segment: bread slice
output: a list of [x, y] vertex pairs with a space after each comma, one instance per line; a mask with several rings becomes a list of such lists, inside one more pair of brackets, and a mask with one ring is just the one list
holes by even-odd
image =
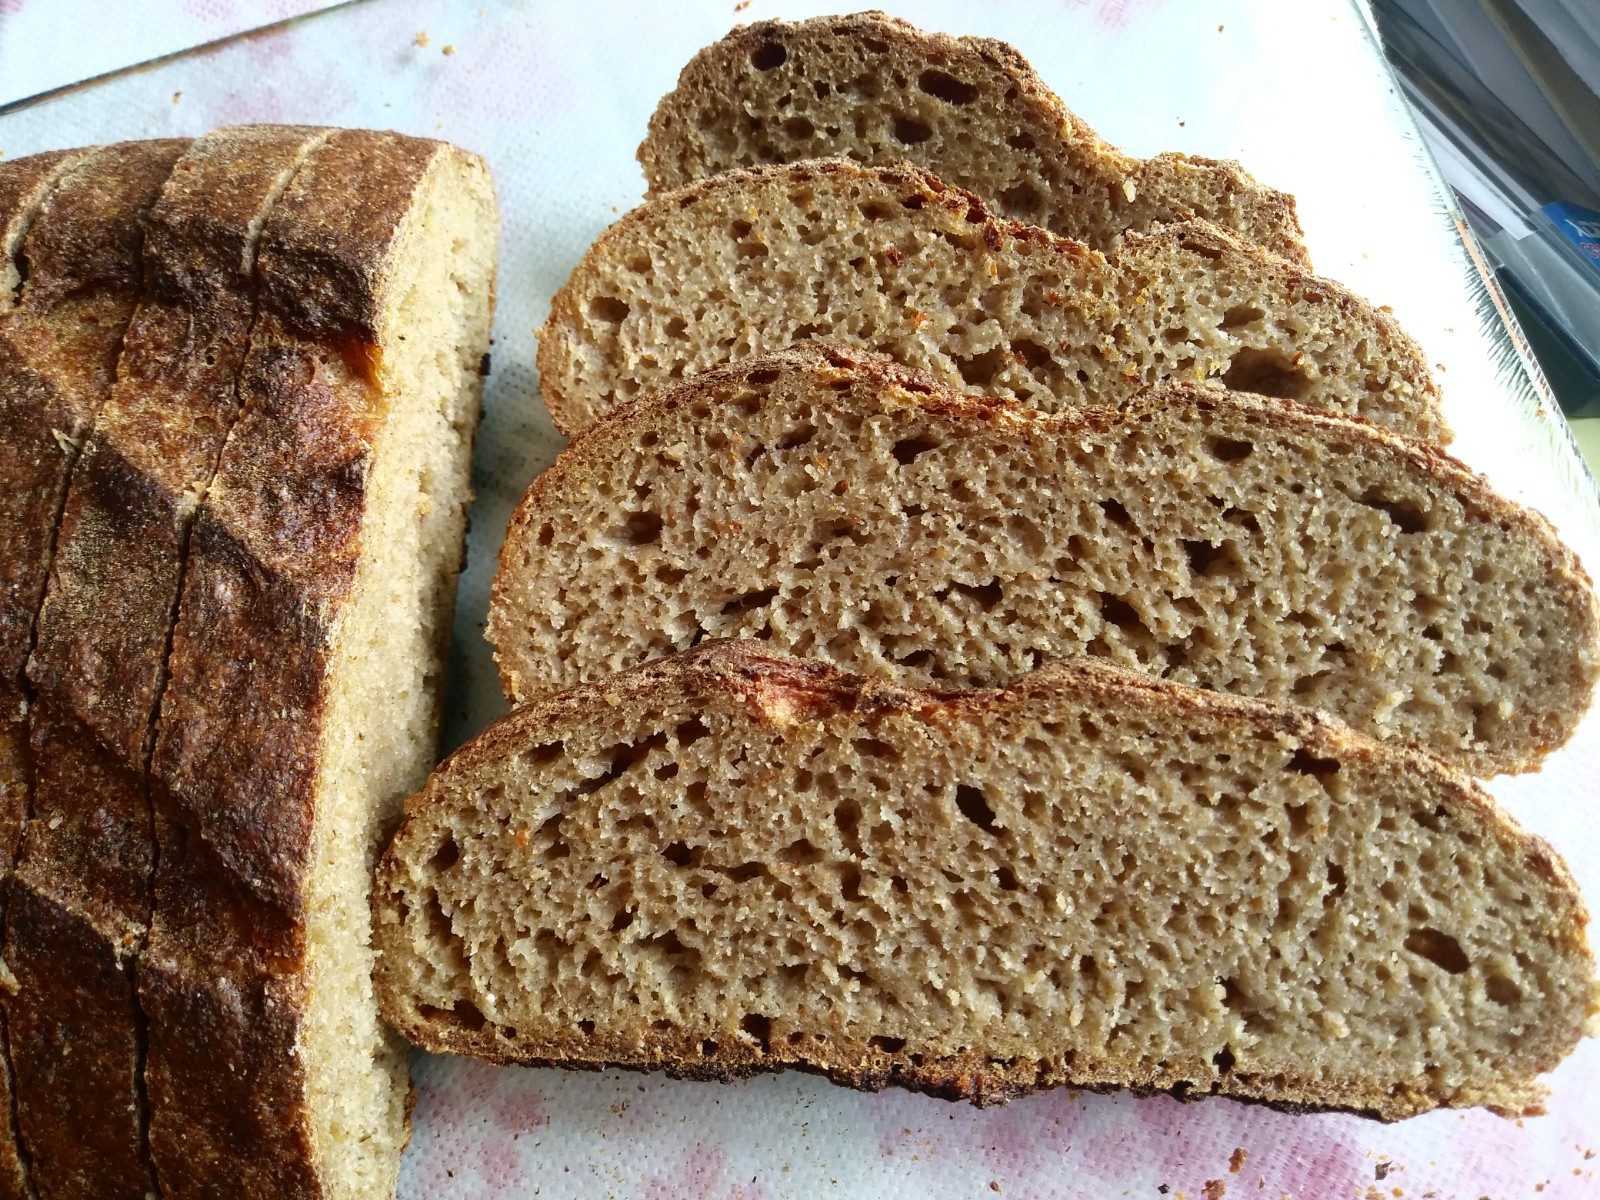
[[1016, 50], [1001, 41], [930, 33], [878, 11], [789, 22], [770, 20], [739, 28], [695, 55], [655, 111], [638, 154], [653, 196], [725, 170], [838, 155], [882, 166], [904, 158], [986, 198], [1001, 214], [1108, 251], [1123, 233], [1198, 216], [1303, 266], [1309, 266], [1292, 197], [1256, 183], [1237, 164], [1171, 153], [1140, 161], [1111, 147], [1068, 110]]
[[1495, 496], [1484, 480], [1435, 450], [1359, 422], [1273, 400], [1192, 385], [1160, 384], [1119, 409], [1086, 407], [1046, 416], [1004, 401], [954, 393], [879, 356], [814, 346], [741, 361], [629, 406], [589, 427], [529, 489], [511, 520], [492, 594], [488, 630], [509, 696], [520, 702], [718, 637], [757, 637], [784, 651], [915, 686], [1002, 686], [1046, 660], [1082, 653], [1203, 687], [1329, 709], [1372, 736], [1418, 742], [1476, 772], [1529, 770], [1573, 732], [1600, 678], [1600, 605], [1581, 567], [1541, 517]]
[[1539, 1075], [1599, 1028], [1600, 1001], [1579, 892], [1551, 848], [1517, 828], [1474, 783], [1430, 756], [1372, 743], [1325, 715], [1209, 693], [1092, 663], [1050, 665], [1003, 691], [919, 693], [768, 655], [750, 643], [712, 644], [518, 709], [448, 759], [415, 800], [379, 867], [375, 888], [379, 993], [386, 1016], [417, 1045], [505, 1062], [644, 1068], [704, 1079], [796, 1066], [862, 1089], [892, 1084], [984, 1103], [1055, 1085], [1228, 1095], [1295, 1107], [1351, 1109], [1391, 1120], [1440, 1106], [1488, 1105], [1512, 1114], [1539, 1111]]
[[[16, 376], [30, 370], [29, 327], [36, 327], [39, 317], [22, 304], [27, 264], [21, 248], [52, 190], [86, 152], [60, 151], [0, 162], [0, 418], [9, 435], [0, 441], [0, 669], [0, 812], [0, 925], [4, 920], [6, 897], [27, 810], [31, 766], [27, 752], [26, 685], [23, 672], [32, 639], [33, 623], [47, 572], [56, 512], [39, 491], [12, 485], [27, 478], [27, 463], [36, 449], [19, 433], [28, 426], [29, 390]], [[22, 1200], [33, 1196], [17, 1130], [11, 1057], [4, 1019], [0, 1015], [0, 1200]]]
[[492, 306], [497, 224], [492, 186], [482, 161], [451, 146], [388, 134], [340, 130], [308, 159], [268, 217], [258, 258], [259, 310], [239, 385], [243, 407], [193, 528], [151, 769], [159, 845], [154, 917], [138, 983], [149, 1026], [150, 1141], [164, 1200], [221, 1195], [391, 1197], [408, 1131], [406, 1048], [379, 1020], [371, 986], [369, 871], [406, 795], [424, 779], [436, 752], [441, 685], [469, 494], [469, 469]]
[[[30, 811], [31, 767], [25, 748], [28, 689], [23, 673], [34, 639], [35, 620], [53, 560], [56, 533], [74, 463], [111, 389], [117, 354], [140, 293], [142, 222], [186, 142], [168, 140], [117, 145], [18, 162], [6, 173], [13, 205], [6, 229], [5, 312], [0, 317], [0, 503], [0, 570], [6, 582], [0, 628], [7, 724], [8, 866]], [[54, 1140], [61, 1132], [34, 1119], [31, 1068], [45, 1055], [54, 1063], [62, 1048], [40, 1046], [23, 1010], [27, 999], [8, 972], [8, 987], [0, 992], [10, 1061], [18, 1087], [15, 1135], [27, 1149], [23, 1156], [6, 1147], [8, 1185], [22, 1195], [82, 1196], [54, 1157]], [[8, 880], [6, 922], [16, 924], [18, 887]], [[8, 967], [15, 967], [9, 937], [5, 955]], [[143, 1177], [136, 1159], [133, 1184]]]
[[154, 1189], [146, 1135], [149, 1116], [143, 1084], [145, 1030], [134, 981], [150, 918], [155, 849], [146, 773], [190, 526], [238, 409], [236, 377], [248, 346], [253, 309], [255, 243], [270, 209], [301, 161], [326, 135], [316, 130], [259, 126], [219, 131], [195, 141], [177, 162], [147, 220], [143, 256], [146, 293], [122, 340], [116, 383], [74, 470], [28, 674], [36, 696], [29, 714], [35, 772], [32, 809], [13, 890], [6, 957], [19, 983], [11, 1018], [27, 1035], [18, 1058], [23, 1117], [46, 1195], [141, 1197]]
[[1228, 386], [1358, 415], [1426, 440], [1444, 439], [1437, 391], [1420, 350], [1389, 317], [1333, 282], [1318, 279], [1204, 222], [1130, 235], [1108, 256], [1032, 227], [996, 219], [977, 198], [909, 165], [871, 168], [837, 159], [729, 172], [660, 197], [628, 213], [597, 240], [554, 301], [537, 358], [544, 400], [560, 430], [570, 434], [623, 401], [719, 363], [811, 338], [882, 351], [950, 386], [980, 388], [1045, 411], [1121, 400], [1152, 381], [1218, 378]]

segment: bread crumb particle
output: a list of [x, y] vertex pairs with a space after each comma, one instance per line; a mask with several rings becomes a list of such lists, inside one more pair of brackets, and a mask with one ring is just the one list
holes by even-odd
[[1248, 1158], [1248, 1151], [1242, 1147], [1237, 1147], [1230, 1156], [1229, 1165], [1230, 1173], [1239, 1174]]
[[441, 52], [444, 56], [452, 56], [455, 52], [455, 48], [453, 44], [447, 44], [442, 47]]
[[427, 32], [424, 30], [416, 33], [414, 39], [414, 44], [420, 48], [426, 48], [430, 43]]
[[174, 106], [180, 102], [182, 94], [181, 90], [173, 92], [171, 102]]

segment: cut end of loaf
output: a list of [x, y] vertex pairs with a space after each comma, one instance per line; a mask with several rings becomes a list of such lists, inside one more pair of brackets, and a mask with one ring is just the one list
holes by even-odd
[[375, 382], [390, 408], [372, 455], [357, 581], [339, 628], [316, 817], [308, 941], [311, 1005], [301, 1034], [315, 1143], [327, 1197], [377, 1199], [393, 1195], [401, 1151], [409, 1137], [410, 1090], [406, 1047], [378, 1018], [373, 992], [368, 891], [374, 857], [398, 820], [400, 803], [424, 779], [436, 753], [445, 661], [470, 492], [470, 464], [493, 301], [498, 220], [492, 184], [481, 159], [440, 145], [390, 250], [377, 339], [383, 354]]
[[1471, 783], [1427, 757], [1379, 747], [1332, 721], [1084, 665], [1050, 666], [1007, 692], [911, 693], [770, 656], [745, 644], [718, 644], [520, 709], [455, 754], [416, 800], [378, 872], [379, 990], [387, 1017], [421, 1045], [500, 1060], [653, 1068], [705, 1079], [794, 1065], [862, 1088], [894, 1084], [983, 1101], [1059, 1084], [1228, 1095], [1285, 1106], [1350, 1109], [1392, 1119], [1450, 1104], [1534, 1111], [1541, 1074], [1572, 1049], [1597, 1009], [1581, 900], [1545, 845], [1514, 828]]

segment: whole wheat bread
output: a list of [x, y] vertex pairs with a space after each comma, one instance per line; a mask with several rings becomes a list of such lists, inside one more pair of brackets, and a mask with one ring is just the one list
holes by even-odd
[[[25, 487], [0, 489], [0, 675], [0, 865], [0, 920], [3, 924], [10, 877], [27, 814], [31, 772], [27, 743], [25, 662], [31, 645], [34, 620], [48, 570], [56, 512], [51, 493]], [[38, 344], [27, 332], [42, 316], [22, 304], [28, 265], [22, 248], [48, 197], [85, 151], [53, 152], [0, 162], [0, 419], [10, 434], [0, 441], [0, 479], [25, 479], [26, 466], [39, 451], [20, 431], [32, 427], [33, 389], [17, 381], [18, 373], [34, 374], [40, 356]], [[24, 1200], [34, 1195], [18, 1135], [9, 1039], [0, 1004], [0, 1200]]]
[[1600, 605], [1579, 564], [1541, 517], [1495, 496], [1484, 480], [1435, 450], [1363, 423], [1277, 401], [1191, 385], [1161, 384], [1119, 409], [1086, 406], [1047, 417], [1004, 401], [954, 393], [879, 356], [814, 346], [741, 361], [624, 408], [585, 430], [529, 489], [511, 521], [493, 588], [488, 629], [509, 695], [519, 702], [717, 637], [761, 637], [776, 649], [915, 686], [1002, 686], [1046, 660], [1083, 653], [1204, 687], [1330, 709], [1373, 737], [1413, 740], [1479, 773], [1532, 769], [1578, 725], [1600, 674]]
[[881, 351], [952, 386], [980, 388], [1045, 411], [1121, 400], [1152, 381], [1218, 379], [1227, 386], [1362, 416], [1416, 437], [1444, 440], [1437, 391], [1420, 351], [1391, 318], [1335, 283], [1317, 278], [1213, 226], [1195, 222], [1127, 236], [1109, 256], [1035, 228], [994, 218], [979, 199], [907, 164], [871, 168], [838, 159], [728, 172], [650, 201], [623, 217], [596, 241], [554, 301], [537, 356], [543, 398], [560, 430], [571, 434], [619, 403], [713, 365], [811, 338]]
[[33, 1060], [20, 1064], [25, 1118], [32, 1133], [43, 1195], [141, 1198], [157, 1186], [150, 1174], [144, 1072], [145, 1022], [137, 1000], [136, 969], [149, 926], [155, 850], [146, 771], [191, 523], [238, 409], [236, 377], [250, 340], [256, 238], [297, 166], [325, 135], [316, 130], [261, 126], [218, 131], [193, 142], [175, 165], [147, 219], [143, 253], [145, 294], [123, 337], [115, 385], [74, 470], [28, 674], [35, 696], [30, 712], [35, 788], [7, 926], [7, 960], [19, 982], [12, 1013], [32, 1031]]
[[258, 312], [239, 382], [242, 407], [192, 531], [151, 766], [159, 852], [152, 926], [138, 981], [149, 1026], [150, 1143], [165, 1200], [222, 1195], [390, 1198], [410, 1116], [405, 1046], [379, 1020], [372, 991], [369, 898], [372, 863], [405, 795], [424, 779], [435, 754], [442, 676], [469, 496], [469, 469], [492, 306], [497, 213], [483, 162], [451, 146], [396, 135], [340, 130], [308, 158], [270, 213], [257, 256]]
[[[32, 181], [16, 190], [24, 198], [7, 231], [6, 308], [0, 319], [0, 465], [0, 561], [5, 578], [3, 626], [4, 677], [13, 754], [22, 754], [23, 714], [30, 698], [23, 673], [33, 644], [35, 623], [53, 561], [56, 535], [74, 464], [111, 390], [121, 341], [140, 294], [143, 221], [186, 142], [168, 140], [116, 145], [34, 161]], [[46, 1196], [88, 1196], [77, 1160], [57, 1153], [81, 1131], [62, 1128], [37, 1106], [38, 1082], [61, 1059], [63, 1048], [32, 1020], [33, 1008], [13, 977], [1, 997], [17, 1105], [17, 1127], [31, 1179], [22, 1186]], [[102, 1116], [112, 1154], [136, 1112], [89, 1095], [82, 1104]], [[8, 814], [18, 840], [31, 810], [31, 762], [9, 771], [24, 811]], [[26, 898], [12, 879], [8, 884], [6, 965], [15, 967], [9, 933]], [[128, 1182], [141, 1198], [152, 1185], [135, 1151]]]
[[409, 807], [375, 881], [379, 992], [385, 1015], [419, 1045], [506, 1062], [645, 1068], [705, 1079], [797, 1066], [863, 1089], [893, 1084], [984, 1103], [1052, 1085], [1161, 1089], [1400, 1118], [1438, 1106], [1488, 1105], [1512, 1114], [1538, 1111], [1543, 1073], [1599, 1026], [1600, 1001], [1579, 892], [1548, 846], [1517, 828], [1475, 784], [1432, 757], [1367, 741], [1330, 717], [1153, 681], [1100, 664], [1050, 665], [1002, 692], [914, 692], [767, 655], [749, 643], [715, 643], [516, 710], [447, 760]]
[[728, 169], [838, 155], [881, 165], [904, 158], [986, 198], [999, 213], [1105, 250], [1129, 230], [1194, 218], [1210, 220], [1285, 258], [1308, 265], [1292, 197], [1260, 185], [1233, 163], [1168, 153], [1146, 161], [1131, 157], [1104, 142], [1063, 104], [1015, 49], [1000, 41], [929, 33], [878, 11], [789, 22], [769, 20], [738, 28], [694, 56], [656, 110], [638, 154], [653, 196]]

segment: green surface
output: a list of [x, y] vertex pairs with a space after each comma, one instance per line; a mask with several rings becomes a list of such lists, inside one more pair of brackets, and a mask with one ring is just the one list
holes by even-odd
[[1572, 419], [1571, 424], [1581, 450], [1593, 472], [1600, 475], [1600, 417]]

